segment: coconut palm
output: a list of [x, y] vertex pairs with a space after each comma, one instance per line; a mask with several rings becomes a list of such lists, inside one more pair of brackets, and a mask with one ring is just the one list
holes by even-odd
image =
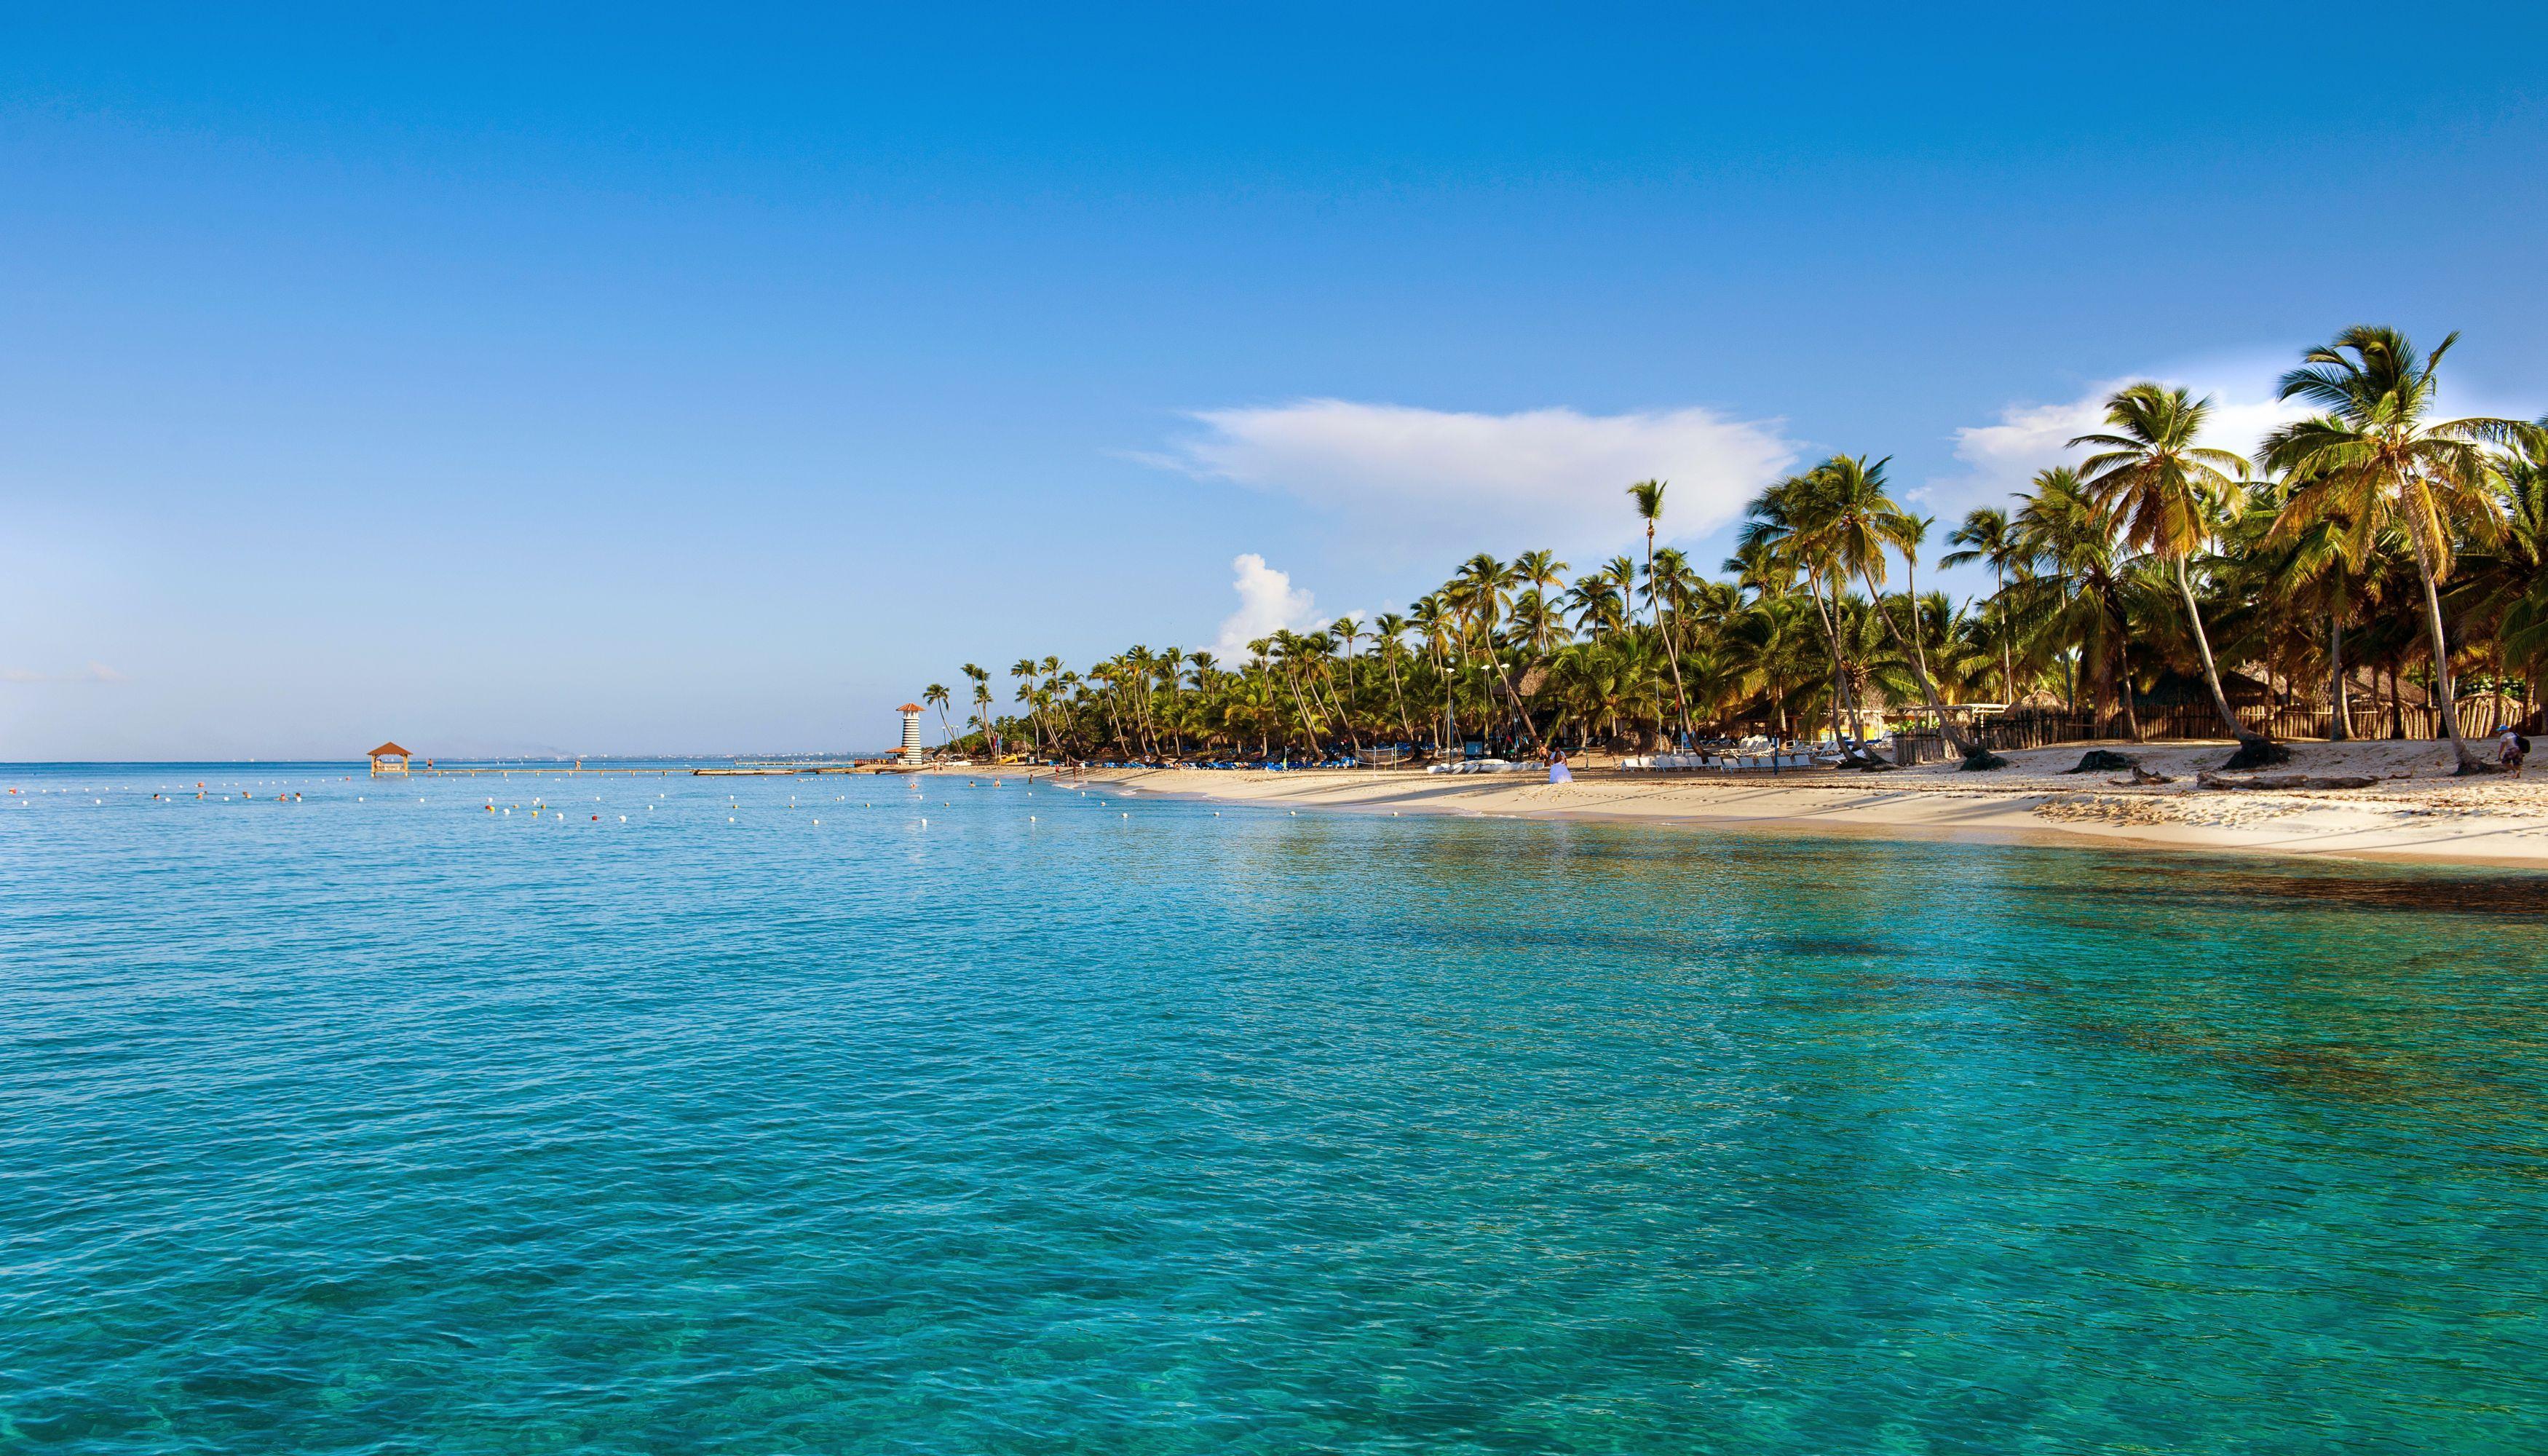
[[980, 727], [985, 752], [993, 752], [992, 737], [993, 729], [989, 714], [993, 696], [988, 685], [989, 675], [986, 670], [969, 663], [961, 666], [960, 673], [973, 683], [972, 700], [975, 711], [974, 720]]
[[2013, 535], [2009, 514], [2005, 509], [1985, 506], [1969, 510], [1962, 523], [1948, 535], [1948, 544], [1959, 548], [1941, 558], [1941, 567], [1952, 568], [1978, 562], [1992, 569], [1998, 586], [1993, 599], [1996, 621], [1992, 629], [2001, 658], [2003, 702], [2016, 703], [2013, 656], [2005, 599], [2012, 571], [2023, 570], [2024, 556]]
[[[1653, 579], [1657, 531], [1669, 482], [1651, 479], [1629, 485], [1627, 492], [1643, 524], [1646, 544], [1646, 575], [1650, 583]], [[1666, 660], [1670, 665], [1679, 718], [1684, 739], [1688, 737], [1689, 726], [1685, 691], [1681, 677], [1677, 656], [1666, 643]], [[1651, 593], [1656, 626], [1661, 632], [1663, 599], [1660, 593]]]
[[[1818, 541], [1797, 531], [1798, 503], [1815, 483], [1797, 475], [1770, 487], [1750, 503], [1735, 555], [1723, 564], [1761, 601], [1789, 592], [1800, 575], [1805, 583], [1827, 643], [1833, 689], [1828, 701], [1831, 731], [1838, 742], [1864, 741], [1864, 727], [1854, 695], [1851, 661], [1843, 646], [1839, 616], [1840, 582]], [[1825, 587], [1830, 587], [1831, 600], [1825, 600]]]
[[2282, 472], [2294, 488], [2276, 522], [2295, 530], [2315, 519], [2336, 520], [2359, 540], [2394, 526], [2408, 539], [2420, 583], [2438, 717], [2463, 774], [2489, 769], [2464, 738], [2455, 711], [2456, 688], [2440, 596], [2459, 541], [2492, 542], [2502, 529], [2500, 500], [2489, 489], [2492, 463], [2485, 445], [2522, 446], [2537, 440], [2537, 428], [2520, 421], [2487, 417], [2431, 419], [2440, 362], [2459, 336], [2454, 332], [2428, 354], [2418, 355], [2406, 335], [2393, 328], [2358, 324], [2304, 356], [2304, 365], [2282, 376], [2278, 396], [2311, 404], [2322, 412], [2272, 431], [2259, 454], [2264, 465]]
[[2188, 390], [2143, 381], [2111, 395], [2105, 410], [2110, 430], [2071, 438], [2068, 447], [2096, 446], [2098, 451], [2079, 466], [2082, 483], [2117, 511], [2128, 543], [2170, 567], [2216, 709], [2233, 738], [2243, 745], [2262, 744], [2266, 736], [2243, 726], [2229, 705], [2191, 583], [2188, 563], [2238, 500], [2247, 462], [2236, 454], [2197, 443], [2212, 401], [2192, 399]]
[[939, 710], [942, 720], [943, 740], [942, 747], [953, 743], [955, 736], [947, 717], [947, 709], [952, 699], [950, 690], [944, 683], [933, 683], [928, 685], [923, 694], [923, 701]]
[[1405, 654], [1404, 636], [1412, 625], [1405, 614], [1390, 612], [1376, 613], [1370, 627], [1375, 653], [1379, 656], [1390, 682], [1392, 701], [1407, 743], [1411, 747], [1416, 738], [1407, 706], [1401, 671], [1401, 661]]
[[1886, 602], [1882, 590], [1889, 550], [1900, 549], [1909, 561], [1915, 556], [1925, 525], [1889, 496], [1883, 472], [1890, 457], [1869, 463], [1865, 457], [1834, 456], [1804, 477], [1810, 486], [1799, 493], [1794, 529], [1820, 554], [1826, 554], [1839, 570], [1860, 577], [1889, 636], [1911, 654], [1910, 668], [1922, 695], [1945, 736], [1971, 767], [1989, 766], [1993, 760], [1953, 720], [1937, 690], [1918, 632], [1906, 633]]

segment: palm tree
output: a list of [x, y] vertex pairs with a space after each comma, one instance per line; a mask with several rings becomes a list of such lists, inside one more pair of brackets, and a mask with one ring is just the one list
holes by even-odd
[[1937, 690], [1917, 632], [1906, 634], [1887, 605], [1882, 590], [1888, 549], [1901, 549], [1909, 559], [1916, 551], [1923, 524], [1889, 497], [1883, 472], [1889, 457], [1868, 464], [1865, 457], [1834, 456], [1806, 476], [1811, 488], [1802, 492], [1795, 522], [1797, 531], [1834, 562], [1838, 569], [1859, 576], [1893, 641], [1909, 650], [1914, 679], [1942, 733], [1970, 767], [1996, 767], [1991, 758], [1952, 718]]
[[2079, 467], [2084, 485], [2118, 511], [2127, 542], [2170, 566], [2217, 712], [2242, 749], [2241, 759], [2252, 764], [2265, 757], [2256, 748], [2269, 738], [2243, 726], [2229, 705], [2191, 583], [2188, 561], [2213, 533], [2214, 523], [2238, 501], [2238, 481], [2227, 471], [2246, 475], [2246, 461], [2233, 453], [2196, 443], [2212, 402], [2192, 399], [2187, 390], [2143, 381], [2117, 392], [2107, 401], [2106, 419], [2113, 431], [2086, 434], [2069, 440], [2069, 447], [2094, 446], [2100, 449]]
[[2532, 686], [2524, 701], [2535, 702], [2543, 668], [2548, 668], [2548, 419], [2541, 420], [2536, 437], [2497, 462], [2497, 486], [2506, 526], [2496, 543], [2472, 563], [2477, 608], [2494, 622], [2500, 663], [2518, 662]]
[[[2129, 632], [2139, 597], [2137, 572], [2117, 539], [2114, 511], [2084, 487], [2075, 469], [2056, 467], [2037, 473], [2011, 525], [2029, 569], [2012, 584], [2012, 614], [2025, 623], [2026, 650], [2032, 655], [2050, 647], [2066, 660], [2075, 647], [2100, 731], [2109, 731], [2115, 715], [2111, 710], [2118, 693], [2125, 736], [2140, 740], [2129, 664]], [[2069, 697], [2076, 710], [2075, 687]]]
[[947, 709], [952, 699], [950, 690], [944, 683], [932, 683], [924, 690], [923, 701], [939, 710], [941, 716], [944, 739], [942, 748], [953, 743], [955, 738], [951, 725], [947, 719]]
[[2455, 710], [2456, 687], [2440, 597], [2459, 538], [2490, 543], [2502, 528], [2498, 500], [2488, 488], [2491, 462], [2485, 444], [2525, 445], [2537, 440], [2536, 426], [2497, 417], [2430, 420], [2439, 364], [2459, 336], [2453, 332], [2428, 354], [2419, 356], [2403, 332], [2384, 326], [2356, 325], [2304, 356], [2304, 364], [2280, 380], [2279, 398], [2305, 401], [2323, 412], [2273, 431], [2259, 456], [2294, 485], [2276, 526], [2295, 530], [2315, 519], [2336, 519], [2360, 542], [2392, 526], [2408, 538], [2420, 582], [2438, 716], [2462, 774], [2489, 769], [2463, 737]]
[[1028, 705], [1031, 725], [1036, 736], [1036, 745], [1039, 752], [1045, 746], [1046, 737], [1044, 714], [1034, 690], [1033, 681], [1037, 675], [1037, 663], [1031, 658], [1020, 658], [1009, 670], [1010, 675], [1020, 681], [1016, 695], [1018, 700]]
[[1948, 535], [1948, 544], [1960, 548], [1941, 558], [1941, 567], [1952, 568], [1977, 562], [1990, 566], [1998, 582], [1994, 599], [1997, 618], [1995, 630], [2002, 661], [2002, 699], [2015, 705], [2013, 657], [2005, 599], [2012, 570], [2022, 569], [2023, 555], [2012, 533], [2009, 512], [1997, 507], [1978, 507], [1969, 511], [1961, 524]]
[[997, 756], [993, 744], [989, 710], [993, 697], [988, 685], [989, 675], [986, 670], [970, 663], [962, 665], [960, 672], [973, 682], [972, 700], [975, 710], [975, 720], [980, 726], [983, 737], [984, 752]]
[[1369, 634], [1373, 642], [1373, 651], [1381, 660], [1389, 679], [1392, 698], [1407, 743], [1411, 750], [1415, 735], [1407, 709], [1398, 661], [1404, 652], [1403, 636], [1410, 625], [1407, 617], [1399, 613], [1383, 612], [1374, 615]]
[[[1656, 534], [1669, 482], [1650, 479], [1629, 485], [1627, 492], [1643, 524], [1646, 543], [1646, 574], [1650, 584], [1653, 580]], [[1676, 655], [1667, 643], [1666, 659], [1670, 663], [1678, 713], [1684, 739], [1688, 733], [1688, 716], [1685, 694]], [[1650, 593], [1658, 632], [1661, 628], [1662, 597], [1660, 593]]]

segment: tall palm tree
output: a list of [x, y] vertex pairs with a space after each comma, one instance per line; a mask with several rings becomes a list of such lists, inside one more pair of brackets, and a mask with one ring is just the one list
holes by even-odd
[[1474, 627], [1476, 647], [1504, 688], [1505, 697], [1535, 749], [1546, 751], [1535, 723], [1521, 705], [1518, 688], [1498, 647], [1497, 632], [1511, 591], [1519, 583], [1515, 569], [1499, 562], [1490, 554], [1480, 553], [1466, 562], [1444, 592], [1464, 610], [1464, 656], [1469, 644], [1467, 629]]
[[2294, 487], [2276, 526], [2336, 518], [2363, 540], [2390, 526], [2402, 531], [2411, 547], [2421, 586], [2437, 714], [2463, 774], [2489, 769], [2464, 738], [2455, 711], [2456, 685], [2440, 598], [2458, 539], [2491, 542], [2502, 527], [2498, 500], [2489, 489], [2489, 444], [2521, 445], [2536, 440], [2536, 428], [2521, 421], [2488, 417], [2432, 420], [2439, 363], [2459, 336], [2453, 332], [2428, 354], [2418, 355], [2403, 332], [2384, 326], [2356, 325], [2305, 355], [2303, 365], [2282, 376], [2278, 396], [2315, 406], [2322, 412], [2272, 431], [2260, 452], [2264, 464], [2284, 474]]
[[942, 719], [943, 747], [954, 742], [955, 736], [947, 717], [947, 709], [952, 699], [950, 690], [944, 683], [932, 683], [924, 690], [923, 701], [939, 710]]
[[2065, 659], [2075, 649], [2100, 731], [2111, 729], [2117, 695], [2125, 734], [2136, 742], [2141, 739], [2128, 662], [2131, 628], [2139, 594], [2132, 559], [2118, 541], [2114, 511], [2088, 491], [2073, 468], [2056, 466], [2037, 473], [2011, 525], [2030, 569], [2012, 584], [2014, 613], [2025, 622], [2025, 647], [2031, 654], [2049, 649]]
[[1936, 689], [1917, 631], [1906, 633], [1886, 602], [1882, 590], [1889, 550], [1901, 549], [1908, 557], [1917, 550], [1922, 523], [1889, 496], [1883, 472], [1890, 457], [1869, 463], [1863, 457], [1834, 456], [1806, 476], [1812, 487], [1801, 493], [1795, 528], [1840, 568], [1861, 578], [1891, 638], [1911, 654], [1909, 665], [1920, 691], [1945, 736], [1970, 767], [1990, 766], [1990, 757], [1953, 719]]
[[1403, 731], [1410, 748], [1415, 740], [1415, 733], [1407, 708], [1398, 661], [1404, 653], [1404, 636], [1411, 624], [1405, 615], [1385, 612], [1376, 615], [1373, 623], [1376, 645], [1390, 678], [1393, 701], [1397, 709]]
[[2106, 419], [2112, 430], [2073, 437], [2068, 447], [2094, 446], [2099, 450], [2079, 466], [2083, 483], [2119, 512], [2127, 542], [2170, 567], [2216, 709], [2233, 738], [2242, 745], [2262, 745], [2268, 737], [2243, 726], [2229, 705], [2191, 583], [2188, 561], [2213, 534], [2214, 524], [2239, 500], [2239, 478], [2246, 474], [2246, 460], [2233, 453], [2197, 443], [2212, 401], [2192, 399], [2188, 390], [2142, 381], [2118, 392], [2107, 401]]
[[992, 741], [992, 731], [989, 712], [993, 697], [988, 684], [989, 675], [986, 670], [969, 663], [961, 666], [960, 673], [973, 682], [972, 700], [975, 710], [975, 721], [979, 724], [983, 738], [984, 752], [996, 754]]
[[1020, 681], [1016, 693], [1017, 700], [1028, 705], [1031, 726], [1036, 736], [1036, 747], [1040, 752], [1046, 743], [1046, 725], [1041, 705], [1034, 691], [1033, 681], [1037, 675], [1037, 663], [1031, 658], [1020, 658], [1009, 670], [1010, 676]]
[[[1653, 579], [1656, 535], [1669, 482], [1650, 479], [1629, 485], [1627, 492], [1643, 524], [1646, 544], [1646, 575], [1650, 583]], [[1667, 642], [1666, 657], [1670, 664], [1678, 714], [1685, 739], [1688, 732], [1687, 703], [1677, 657]], [[1653, 593], [1652, 607], [1658, 632], [1662, 631], [1662, 595]]]
[[2005, 509], [1985, 506], [1969, 510], [1962, 523], [1948, 535], [1948, 544], [1958, 548], [1940, 559], [1944, 569], [1979, 562], [1991, 568], [1998, 582], [1994, 599], [1997, 619], [1994, 630], [2002, 660], [2002, 700], [2014, 706], [2016, 699], [2012, 649], [2005, 601], [2012, 570], [2022, 569], [2023, 555], [2012, 532], [2009, 514]]

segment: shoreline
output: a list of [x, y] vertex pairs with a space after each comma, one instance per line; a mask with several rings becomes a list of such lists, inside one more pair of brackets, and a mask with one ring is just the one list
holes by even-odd
[[[2293, 763], [2268, 774], [2362, 774], [2381, 780], [2367, 788], [2335, 790], [2228, 790], [2195, 786], [2194, 773], [2219, 767], [2231, 744], [2077, 744], [2012, 753], [2010, 770], [1971, 775], [1942, 764], [1873, 774], [1828, 772], [1743, 775], [1586, 769], [1569, 784], [1549, 784], [1539, 773], [1450, 777], [1406, 770], [1255, 770], [1090, 769], [1084, 778], [1165, 797], [1288, 809], [1641, 824], [1661, 828], [1825, 834], [2232, 853], [2289, 858], [2548, 868], [2548, 778], [2451, 777], [2446, 745], [2418, 741], [2293, 745]], [[2124, 786], [2105, 774], [2064, 773], [2094, 746], [2128, 752], [2175, 783]]]

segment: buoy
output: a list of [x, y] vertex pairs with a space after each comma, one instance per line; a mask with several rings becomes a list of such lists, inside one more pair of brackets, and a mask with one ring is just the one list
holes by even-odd
[[1120, 816], [1126, 819], [1129, 819], [1129, 813], [1124, 813]]
[[627, 822], [627, 817], [625, 814], [618, 816], [619, 822], [623, 823], [623, 824]]

